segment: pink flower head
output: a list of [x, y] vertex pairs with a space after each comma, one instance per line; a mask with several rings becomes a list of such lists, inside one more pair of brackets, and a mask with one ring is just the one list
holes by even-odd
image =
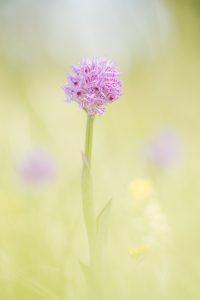
[[154, 135], [146, 145], [145, 150], [145, 156], [147, 160], [148, 161], [155, 166], [159, 168], [166, 168], [174, 165], [178, 160], [181, 156], [181, 143], [180, 138], [176, 133], [176, 132], [170, 129], [166, 129], [161, 131]]
[[78, 103], [80, 107], [84, 109], [90, 115], [100, 115], [104, 114], [106, 107], [106, 103], [111, 103], [119, 98], [121, 95], [122, 82], [118, 79], [119, 75], [119, 71], [117, 69], [114, 64], [105, 58], [101, 58], [97, 59], [83, 59], [77, 67], [73, 66], [72, 68], [73, 72], [67, 76], [68, 82], [64, 87], [64, 91], [67, 96], [67, 102], [74, 101]]

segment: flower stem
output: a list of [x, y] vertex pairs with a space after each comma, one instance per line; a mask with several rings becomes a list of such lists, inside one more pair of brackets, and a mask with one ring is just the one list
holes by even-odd
[[89, 252], [90, 266], [91, 276], [89, 279], [87, 278], [89, 289], [89, 299], [103, 300], [103, 293], [101, 275], [101, 267], [99, 264], [100, 260], [99, 252], [100, 254], [100, 249], [97, 249], [97, 245], [100, 246], [97, 240], [97, 231], [95, 215], [94, 209], [92, 180], [91, 171], [92, 146], [93, 134], [93, 129], [94, 117], [89, 115], [88, 115], [87, 119], [87, 123], [85, 141], [85, 152], [83, 156], [83, 162], [82, 185], [83, 209], [84, 218], [87, 234], [89, 246]]
[[85, 142], [85, 153], [89, 166], [90, 169], [91, 167], [91, 161], [92, 149], [93, 133], [93, 127], [94, 117], [89, 115], [88, 114], [87, 121], [86, 133]]
[[87, 117], [87, 123], [85, 141], [85, 151], [83, 159], [83, 164], [82, 183], [82, 187], [83, 207], [84, 219], [86, 227], [89, 245], [90, 251], [90, 260], [92, 266], [94, 262], [95, 252], [95, 218], [93, 200], [92, 182], [91, 171], [91, 165], [92, 149], [93, 131], [93, 127], [94, 117], [89, 115]]

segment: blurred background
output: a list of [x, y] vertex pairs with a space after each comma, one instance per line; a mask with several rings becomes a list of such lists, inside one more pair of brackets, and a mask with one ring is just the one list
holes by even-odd
[[123, 83], [123, 96], [107, 109], [105, 116], [95, 118], [93, 157], [93, 173], [96, 213], [111, 197], [113, 201], [108, 241], [104, 258], [107, 267], [105, 281], [105, 299], [141, 299], [188, 300], [199, 299], [200, 264], [199, 259], [200, 244], [199, 235], [200, 183], [200, 143], [199, 139], [200, 121], [200, 88], [199, 84], [200, 70], [200, 1], [196, 0], [101, 0], [69, 0], [49, 1], [1, 0], [0, 5], [0, 146], [0, 299], [23, 299], [36, 300], [55, 299], [70, 300], [87, 299], [87, 288], [79, 263], [88, 261], [87, 239], [83, 221], [80, 183], [82, 162], [81, 155], [84, 145], [86, 116], [75, 103], [68, 104], [64, 102], [64, 93], [62, 89], [71, 65], [78, 64], [82, 57], [106, 56], [118, 65]]

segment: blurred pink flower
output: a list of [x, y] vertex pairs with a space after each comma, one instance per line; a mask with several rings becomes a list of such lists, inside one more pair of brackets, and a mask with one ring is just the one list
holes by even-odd
[[39, 149], [36, 149], [29, 152], [23, 157], [19, 163], [19, 167], [18, 168], [19, 174], [23, 181], [29, 184], [38, 185], [44, 184], [45, 183], [50, 179], [52, 178], [55, 173], [55, 166], [54, 161], [50, 154], [47, 151]]
[[169, 167], [173, 165], [177, 162], [180, 157], [181, 153], [182, 153], [181, 148], [180, 138], [173, 130], [169, 129], [166, 129], [161, 131], [151, 138], [149, 142], [145, 145], [145, 156], [148, 162], [159, 168], [164, 168]]
[[100, 115], [104, 114], [106, 107], [106, 103], [111, 103], [119, 98], [121, 95], [122, 82], [118, 79], [119, 75], [119, 71], [117, 69], [114, 64], [105, 58], [101, 58], [97, 59], [83, 59], [77, 67], [73, 66], [72, 68], [73, 72], [67, 76], [68, 82], [64, 87], [64, 91], [67, 96], [66, 102], [74, 101], [78, 103], [80, 107], [87, 111], [88, 115]]

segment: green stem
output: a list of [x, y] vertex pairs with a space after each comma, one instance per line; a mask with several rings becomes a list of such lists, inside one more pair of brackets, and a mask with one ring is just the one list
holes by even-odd
[[92, 147], [93, 133], [93, 129], [94, 117], [87, 115], [87, 123], [85, 141], [85, 151], [83, 159], [82, 187], [83, 206], [83, 210], [84, 218], [87, 234], [89, 246], [90, 267], [91, 273], [91, 277], [88, 282], [89, 286], [89, 300], [97, 299], [103, 299], [102, 294], [101, 281], [99, 263], [97, 247], [97, 243], [96, 224], [93, 199], [92, 181], [91, 170]]
[[87, 120], [86, 134], [85, 139], [85, 156], [86, 156], [89, 167], [90, 169], [91, 167], [91, 161], [92, 149], [93, 133], [93, 127], [94, 117], [88, 115]]
[[85, 141], [85, 149], [83, 165], [82, 183], [82, 187], [83, 207], [84, 219], [86, 227], [88, 239], [90, 251], [90, 258], [91, 264], [92, 266], [94, 262], [95, 250], [95, 218], [93, 202], [93, 198], [91, 170], [91, 163], [92, 149], [93, 127], [94, 117], [88, 115], [87, 119], [87, 123]]

